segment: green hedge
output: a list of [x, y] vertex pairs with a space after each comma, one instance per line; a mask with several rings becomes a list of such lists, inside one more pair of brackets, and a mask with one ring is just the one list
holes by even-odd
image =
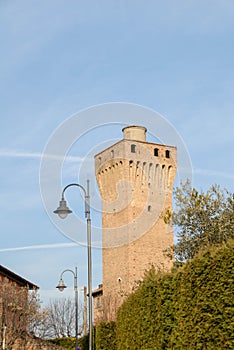
[[[233, 293], [234, 289], [233, 266], [234, 239], [217, 248], [212, 248], [170, 273], [158, 273], [153, 269], [147, 272], [143, 281], [135, 292], [128, 297], [118, 311], [116, 322], [100, 323], [95, 327], [93, 349], [99, 350], [199, 350], [234, 349], [234, 316]], [[80, 345], [82, 340], [82, 350], [88, 350], [88, 337], [79, 340]], [[66, 348], [65, 344], [59, 343]]]
[[144, 281], [135, 293], [131, 294], [121, 307], [118, 312], [116, 328], [117, 330], [117, 349], [145, 349], [149, 350], [158, 349], [166, 349], [167, 347], [168, 340], [170, 336], [174, 318], [172, 310], [172, 302], [171, 302], [173, 293], [172, 282], [172, 276], [168, 274], [156, 274], [155, 270], [151, 269], [145, 276]]
[[132, 349], [134, 345], [136, 350], [139, 343], [142, 349], [152, 349], [155, 345], [155, 333], [158, 332], [159, 326], [156, 322], [152, 322], [152, 319], [157, 319], [158, 307], [155, 296], [158, 291], [158, 278], [153, 269], [147, 273], [147, 274], [141, 286], [132, 294], [127, 299], [119, 310], [117, 320], [117, 333], [118, 345], [117, 349]]
[[100, 322], [96, 327], [96, 350], [116, 350], [116, 335], [115, 322]]
[[182, 267], [170, 274], [157, 274], [153, 269], [147, 273], [141, 285], [123, 304], [118, 312], [116, 324], [117, 350], [129, 350], [184, 349], [188, 350], [211, 349], [234, 349], [234, 341], [232, 337], [234, 333], [233, 306], [233, 293], [234, 289], [233, 276], [233, 255], [234, 241], [232, 240], [220, 247], [211, 249], [202, 255], [196, 257]]
[[65, 349], [70, 350], [74, 350], [75, 346], [75, 339], [73, 338], [63, 337], [65, 338], [59, 338], [48, 340], [52, 343], [60, 346], [64, 348]]
[[[75, 348], [76, 341], [75, 338], [71, 338], [65, 337], [63, 338], [59, 338], [48, 340], [52, 343], [60, 346], [64, 348], [65, 349], [70, 350], [74, 350]], [[82, 350], [88, 350], [88, 335], [86, 336], [81, 337], [83, 338], [79, 338], [78, 343]]]
[[234, 318], [233, 293], [234, 289], [233, 268], [233, 255], [234, 245], [232, 240], [228, 244], [216, 249], [211, 249], [204, 254], [197, 257], [187, 264], [175, 274], [173, 281], [175, 293], [173, 300], [173, 305], [175, 308], [175, 323], [172, 331], [170, 348], [177, 349], [234, 349], [234, 341], [233, 337], [234, 331]]

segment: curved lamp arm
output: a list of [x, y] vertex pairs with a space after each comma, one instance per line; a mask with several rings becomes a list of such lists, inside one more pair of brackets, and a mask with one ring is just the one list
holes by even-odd
[[75, 300], [75, 310], [76, 314], [75, 319], [75, 324], [76, 342], [76, 350], [78, 347], [78, 278], [77, 267], [75, 267], [75, 273], [74, 271], [70, 269], [66, 269], [63, 271], [62, 272], [60, 276], [60, 280], [58, 286], [55, 288], [58, 288], [61, 292], [67, 287], [64, 283], [63, 279], [62, 278], [64, 273], [66, 272], [70, 272], [73, 274], [74, 278], [74, 282]]
[[[72, 213], [72, 212], [68, 207], [64, 195], [66, 190], [70, 187], [75, 186], [80, 188], [83, 190], [85, 199], [85, 217], [90, 218], [90, 200], [89, 191], [86, 192], [85, 188], [81, 185], [77, 183], [73, 183], [66, 185], [62, 192], [61, 200], [59, 204], [59, 206], [54, 212], [54, 213], [59, 215], [62, 219], [66, 218], [68, 214]], [[89, 181], [88, 179], [87, 183]], [[89, 190], [89, 185], [88, 188]]]
[[62, 273], [61, 273], [59, 282], [57, 286], [55, 287], [58, 288], [61, 292], [66, 288], [68, 287], [64, 284], [63, 278], [63, 274], [66, 272], [71, 272], [73, 274], [74, 278], [74, 290], [76, 291], [78, 287], [77, 282], [77, 266], [75, 272], [73, 270], [69, 269], [64, 270]]

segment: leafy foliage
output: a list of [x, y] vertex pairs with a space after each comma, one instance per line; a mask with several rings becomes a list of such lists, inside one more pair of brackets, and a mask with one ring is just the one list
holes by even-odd
[[[52, 339], [48, 340], [49, 342], [60, 346], [65, 349], [70, 350], [74, 350], [75, 348], [76, 340], [73, 336], [72, 338], [66, 337], [62, 337], [64, 338], [60, 338]], [[88, 335], [80, 338], [79, 337], [78, 343], [79, 347], [83, 350], [88, 350], [89, 344], [89, 339]], [[94, 347], [95, 349], [95, 345], [94, 343]]]
[[[118, 345], [117, 349], [159, 349], [163, 349], [163, 344], [167, 337], [168, 329], [168, 321], [170, 325], [169, 317], [167, 316], [171, 314], [170, 305], [170, 297], [171, 291], [169, 287], [171, 283], [171, 279], [169, 275], [161, 273], [157, 274], [153, 267], [151, 270], [147, 272], [143, 281], [135, 293], [131, 294], [119, 310], [117, 318], [117, 335]], [[160, 287], [165, 283], [165, 288]], [[166, 337], [163, 339], [162, 333]], [[157, 333], [158, 337], [155, 336]]]
[[234, 340], [232, 336], [234, 329], [234, 321], [233, 292], [234, 288], [233, 271], [233, 257], [234, 241], [232, 240], [226, 244], [218, 248], [210, 248], [203, 256], [198, 256], [192, 260], [176, 273], [173, 279], [175, 293], [173, 303], [175, 307], [175, 323], [173, 327], [171, 338], [174, 344], [173, 349], [179, 349], [183, 348], [190, 349], [232, 349], [234, 346]]
[[65, 349], [69, 350], [73, 350], [75, 347], [75, 339], [73, 338], [66, 337], [62, 338], [59, 338], [48, 340], [52, 343], [60, 346], [64, 348]]
[[[136, 291], [130, 295], [119, 309], [116, 322], [116, 349], [136, 350], [141, 349], [153, 350], [158, 349], [169, 350], [184, 349], [189, 350], [198, 349], [234, 349], [234, 340], [232, 336], [234, 331], [234, 321], [233, 292], [234, 288], [233, 269], [233, 259], [234, 241], [232, 239], [218, 247], [210, 247], [206, 252], [201, 253], [178, 269], [171, 273], [156, 273], [153, 268], [146, 274], [144, 280]], [[105, 341], [105, 331], [99, 333], [98, 345]], [[98, 349], [108, 349], [99, 345]], [[115, 349], [115, 347], [109, 345], [109, 349]], [[111, 338], [114, 345], [115, 340]]]
[[[172, 220], [177, 229], [177, 236], [178, 242], [172, 247], [171, 256], [175, 255], [176, 260], [183, 261], [193, 258], [201, 249], [205, 249], [209, 246], [219, 244], [226, 241], [230, 238], [234, 238], [234, 194], [222, 189], [218, 185], [213, 185], [206, 193], [202, 191], [199, 193], [196, 189], [191, 187], [190, 183], [188, 182], [176, 189], [174, 194], [176, 209], [172, 216]], [[167, 213], [164, 218], [165, 222], [171, 219], [171, 213]]]
[[[80, 338], [79, 339], [79, 346], [80, 346], [82, 350], [88, 350], [89, 346], [89, 335], [86, 335]], [[95, 339], [93, 336], [93, 340], [94, 350], [95, 348]]]
[[96, 350], [116, 350], [116, 335], [115, 322], [111, 321], [112, 322], [101, 322], [97, 325], [96, 330]]
[[154, 347], [154, 335], [158, 330], [158, 325], [156, 322], [152, 322], [152, 319], [156, 319], [158, 310], [157, 308], [156, 297], [158, 290], [158, 277], [153, 268], [147, 272], [144, 280], [138, 289], [132, 294], [127, 299], [119, 310], [117, 318], [117, 333], [118, 345], [117, 349], [132, 349], [133, 344], [137, 344], [143, 348], [150, 349]]

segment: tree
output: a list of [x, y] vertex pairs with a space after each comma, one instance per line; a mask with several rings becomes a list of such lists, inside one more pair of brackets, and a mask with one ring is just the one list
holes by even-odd
[[47, 325], [48, 313], [47, 309], [42, 307], [42, 304], [40, 300], [40, 297], [37, 291], [34, 291], [29, 294], [28, 303], [29, 303], [29, 307], [31, 311], [28, 317], [28, 328], [27, 330], [30, 334], [42, 339], [45, 339], [49, 338], [49, 331]]
[[174, 255], [176, 260], [181, 262], [193, 258], [198, 251], [211, 245], [214, 245], [226, 242], [229, 238], [234, 237], [234, 194], [222, 189], [217, 185], [212, 185], [205, 194], [202, 190], [200, 193], [194, 187], [193, 189], [188, 181], [180, 187], [176, 188], [174, 193], [175, 205], [175, 210], [173, 214], [171, 212], [167, 211], [164, 216], [164, 221], [169, 223], [171, 220], [176, 228], [177, 243], [169, 250], [169, 255]]
[[[46, 338], [55, 338], [70, 337], [75, 336], [75, 305], [71, 298], [62, 298], [50, 301], [49, 305], [42, 310], [45, 316], [44, 323], [44, 333], [46, 336]], [[83, 310], [79, 304], [78, 313], [78, 319], [81, 319]], [[83, 326], [81, 320], [78, 324], [78, 334], [80, 334]]]
[[24, 338], [27, 331], [31, 329], [34, 321], [37, 316], [38, 309], [40, 304], [38, 295], [36, 290], [29, 291], [27, 287], [21, 287], [4, 280], [0, 287], [0, 312], [1, 316], [0, 321], [0, 344], [1, 348], [10, 350], [14, 345], [17, 339]]

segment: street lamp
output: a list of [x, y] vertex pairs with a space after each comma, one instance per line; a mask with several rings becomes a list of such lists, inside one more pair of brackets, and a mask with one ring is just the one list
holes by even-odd
[[66, 218], [68, 214], [72, 213], [72, 212], [67, 206], [67, 204], [64, 198], [64, 194], [67, 189], [68, 188], [72, 186], [80, 187], [83, 190], [85, 199], [85, 216], [87, 219], [87, 238], [88, 260], [88, 285], [89, 307], [89, 350], [92, 350], [92, 287], [91, 256], [91, 228], [90, 205], [89, 184], [89, 180], [87, 180], [87, 192], [84, 187], [77, 183], [68, 184], [63, 190], [62, 193], [62, 197], [58, 207], [54, 212], [54, 213], [59, 215], [62, 219]]
[[76, 347], [77, 350], [78, 346], [78, 280], [77, 267], [75, 267], [75, 273], [73, 270], [67, 269], [62, 272], [60, 276], [59, 284], [55, 287], [58, 288], [61, 292], [67, 287], [64, 283], [63, 279], [62, 278], [64, 273], [66, 272], [70, 272], [73, 274], [74, 278], [74, 282], [75, 300], [75, 329]]

